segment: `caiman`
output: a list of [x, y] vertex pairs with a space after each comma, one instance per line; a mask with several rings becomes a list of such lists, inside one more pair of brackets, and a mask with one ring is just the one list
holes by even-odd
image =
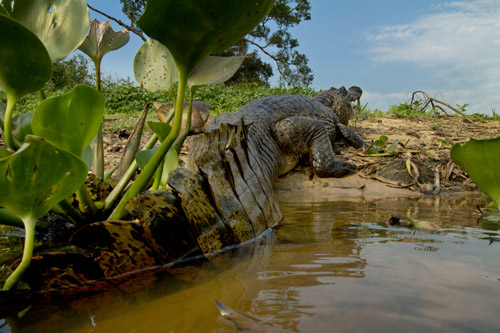
[[[360, 98], [362, 89], [353, 86], [348, 90], [331, 88], [312, 98], [293, 95], [270, 96], [250, 102], [234, 114], [222, 114], [214, 118], [202, 133], [193, 136], [187, 167], [174, 169], [167, 180], [173, 191], [152, 191], [138, 196], [129, 201], [126, 208], [135, 220], [98, 222], [80, 228], [70, 239], [71, 250], [35, 255], [24, 277], [24, 281], [35, 291], [42, 291], [43, 295], [71, 294], [75, 292], [108, 290], [118, 286], [122, 291], [158, 279], [156, 272], [145, 279], [143, 270], [158, 267], [167, 275], [182, 279], [176, 264], [188, 258], [200, 258], [217, 265], [217, 252], [245, 243], [262, 235], [283, 218], [272, 188], [273, 180], [292, 169], [304, 157], [308, 157], [314, 173], [320, 177], [340, 177], [355, 170], [354, 165], [334, 159], [333, 142], [339, 140], [358, 148], [366, 145], [362, 138], [347, 126], [352, 113], [351, 102]], [[13, 299], [4, 293], [0, 303], [8, 304]], [[142, 281], [139, 285], [130, 281], [137, 277]]]
[[[233, 241], [240, 242], [258, 235], [281, 220], [282, 216], [272, 190], [272, 182], [279, 176], [291, 171], [304, 156], [308, 157], [314, 173], [320, 177], [339, 177], [354, 171], [356, 166], [343, 161], [336, 161], [332, 145], [334, 141], [343, 140], [348, 144], [357, 148], [366, 146], [364, 140], [347, 126], [352, 113], [351, 101], [360, 99], [362, 91], [357, 87], [351, 87], [348, 91], [343, 87], [339, 89], [332, 88], [322, 92], [313, 98], [294, 95], [279, 95], [260, 98], [249, 103], [237, 112], [218, 115], [207, 126], [204, 133], [194, 137], [189, 154], [188, 169], [179, 168], [172, 173], [169, 182], [172, 188], [179, 192], [184, 210], [191, 224], [195, 225], [204, 220], [206, 215], [206, 205], [194, 204], [199, 196], [194, 197], [184, 184], [190, 178], [190, 188], [199, 188], [201, 183], [198, 173], [202, 174], [207, 181], [216, 211], [221, 218], [220, 228], [206, 230], [210, 233], [215, 232], [218, 236], [214, 238], [212, 234], [201, 233], [203, 241], [198, 239], [199, 244], [205, 244], [207, 238], [216, 239], [217, 249], [231, 244], [224, 243], [226, 231], [230, 230], [229, 234], [234, 236]], [[204, 249], [199, 245], [205, 254], [214, 247]]]
[[[334, 160], [333, 142], [343, 140], [349, 145], [359, 149], [366, 145], [363, 139], [348, 127], [348, 122], [352, 115], [351, 101], [359, 99], [362, 93], [360, 87], [352, 87], [347, 90], [343, 87], [339, 89], [332, 88], [323, 92], [312, 98], [294, 95], [277, 95], [261, 98], [250, 102], [234, 114], [222, 114], [216, 117], [206, 129], [210, 132], [218, 129], [221, 123], [235, 124], [241, 119], [248, 128], [248, 142], [256, 147], [259, 159], [261, 159], [266, 172], [265, 176], [272, 180], [292, 170], [303, 156], [308, 156], [314, 173], [320, 177], [340, 177], [353, 171], [355, 167], [351, 164]], [[195, 161], [202, 152], [194, 150], [191, 154], [191, 160]], [[201, 147], [201, 151], [205, 150], [206, 147]]]

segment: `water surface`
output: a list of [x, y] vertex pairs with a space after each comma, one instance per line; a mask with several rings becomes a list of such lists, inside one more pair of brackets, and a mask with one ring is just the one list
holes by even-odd
[[[104, 295], [66, 305], [44, 321], [16, 320], [4, 325], [3, 330], [93, 332], [187, 332], [191, 331], [216, 332], [231, 332], [236, 330], [231, 322], [219, 316], [214, 300], [219, 301], [266, 324], [306, 332], [392, 331], [489, 332], [500, 331], [500, 248], [498, 224], [478, 220], [477, 204], [486, 205], [481, 195], [410, 199], [389, 199], [367, 202], [281, 203], [285, 218], [277, 229], [251, 246], [204, 265], [203, 269], [185, 269], [183, 281], [166, 279], [145, 292], [117, 296]], [[384, 222], [397, 213], [436, 223], [443, 228], [438, 232], [388, 226]]]

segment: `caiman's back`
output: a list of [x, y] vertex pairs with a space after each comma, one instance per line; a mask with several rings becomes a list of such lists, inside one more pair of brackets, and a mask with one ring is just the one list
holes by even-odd
[[249, 144], [253, 144], [258, 151], [270, 179], [274, 179], [284, 172], [284, 170], [289, 170], [297, 162], [294, 156], [287, 158], [273, 135], [274, 129], [276, 124], [285, 119], [292, 117], [302, 117], [316, 119], [322, 122], [328, 133], [329, 139], [333, 142], [335, 139], [335, 126], [339, 121], [337, 115], [329, 108], [314, 99], [302, 96], [294, 95], [275, 95], [254, 100], [243, 107], [235, 113], [235, 117], [243, 118], [244, 124], [249, 125], [248, 134], [248, 138]]
[[274, 95], [255, 100], [242, 107], [236, 114], [243, 117], [245, 124], [251, 124], [252, 126], [274, 126], [275, 123], [291, 116], [301, 116], [315, 118], [320, 120], [328, 127], [334, 127], [338, 121], [337, 115], [330, 109], [314, 99], [302, 96], [294, 95]]

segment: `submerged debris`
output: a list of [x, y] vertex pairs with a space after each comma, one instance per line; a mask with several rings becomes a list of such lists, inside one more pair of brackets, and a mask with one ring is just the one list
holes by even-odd
[[239, 331], [250, 332], [274, 333], [287, 332], [291, 332], [291, 331], [279, 327], [273, 326], [260, 322], [253, 318], [247, 315], [241, 313], [215, 300], [216, 305], [220, 312], [223, 317], [233, 322], [236, 327]]
[[426, 231], [440, 231], [441, 227], [434, 223], [429, 221], [421, 220], [417, 219], [404, 215], [396, 215], [388, 219], [387, 224], [391, 226], [401, 226], [406, 227], [415, 228]]

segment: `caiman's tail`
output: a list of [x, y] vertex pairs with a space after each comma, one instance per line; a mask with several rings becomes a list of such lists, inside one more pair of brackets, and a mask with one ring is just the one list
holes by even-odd
[[[215, 126], [209, 127], [206, 132], [196, 136], [191, 144], [189, 168], [198, 172], [206, 178], [210, 194], [204, 202], [200, 202], [200, 205], [207, 205], [213, 201], [214, 209], [221, 218], [223, 224], [235, 237], [234, 242], [239, 243], [260, 235], [264, 230], [273, 226], [283, 218], [273, 193], [271, 180], [264, 176], [262, 166], [255, 147], [249, 143], [246, 127], [242, 118], [230, 119], [226, 122], [222, 121]], [[181, 193], [183, 208], [190, 223], [197, 223], [204, 220], [203, 211], [197, 216], [197, 209], [188, 209], [189, 202], [184, 199], [185, 194], [177, 181], [184, 182], [183, 177], [176, 176], [190, 171], [183, 169], [176, 169], [169, 178], [169, 184], [177, 191]]]

